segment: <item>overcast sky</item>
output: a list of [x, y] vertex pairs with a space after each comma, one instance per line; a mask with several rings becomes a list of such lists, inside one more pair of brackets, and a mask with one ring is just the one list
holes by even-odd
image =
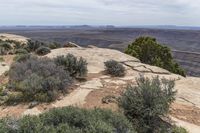
[[109, 24], [116, 25], [172, 25], [197, 26], [200, 26], [200, 0], [0, 0], [0, 25], [77, 25], [81, 24], [96, 25], [105, 25]]

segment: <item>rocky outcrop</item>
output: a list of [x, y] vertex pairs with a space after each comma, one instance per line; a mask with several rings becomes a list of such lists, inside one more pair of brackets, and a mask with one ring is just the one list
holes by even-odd
[[0, 39], [5, 41], [6, 40], [12, 40], [17, 41], [22, 43], [26, 43], [28, 39], [29, 38], [27, 38], [23, 36], [15, 35], [11, 34], [7, 34], [3, 33], [3, 35], [1, 32], [0, 37]]
[[69, 42], [63, 45], [63, 47], [69, 48], [74, 48], [72, 47], [78, 48], [82, 48], [80, 46], [72, 42]]
[[[53, 50], [48, 54], [44, 57], [54, 58], [58, 56], [65, 55], [69, 53], [74, 55], [78, 57], [82, 57], [87, 60], [88, 64], [88, 73], [87, 80], [83, 82], [78, 82], [75, 87], [70, 94], [62, 97], [58, 100], [52, 103], [48, 104], [37, 105], [32, 109], [28, 109], [28, 105], [18, 105], [12, 108], [14, 111], [19, 110], [19, 114], [38, 114], [47, 110], [51, 108], [69, 106], [69, 105], [80, 106], [86, 108], [92, 108], [96, 107], [105, 108], [109, 108], [114, 110], [117, 108], [115, 103], [107, 104], [103, 104], [102, 101], [103, 98], [110, 95], [119, 96], [125, 89], [128, 84], [136, 85], [136, 80], [141, 74], [147, 77], [151, 78], [157, 76], [161, 78], [173, 79], [176, 83], [175, 89], [177, 90], [177, 97], [175, 103], [183, 106], [187, 106], [187, 108], [195, 108], [200, 110], [200, 78], [189, 77], [185, 78], [179, 75], [173, 74], [168, 71], [158, 67], [145, 64], [141, 63], [138, 59], [125, 54], [115, 50], [94, 47], [88, 48], [83, 48], [78, 47], [74, 48], [62, 48]], [[126, 71], [126, 75], [123, 77], [114, 78], [104, 74], [104, 62], [112, 59], [116, 60], [125, 66]], [[12, 111], [4, 108], [0, 108], [0, 112], [1, 116], [6, 116], [6, 114], [12, 115]], [[185, 120], [186, 123], [192, 124], [198, 127], [200, 126], [200, 122], [192, 123], [189, 121]], [[185, 124], [184, 126], [189, 130], [191, 129], [186, 127], [190, 125]], [[174, 114], [173, 117], [177, 117]], [[179, 119], [184, 120], [179, 117]]]

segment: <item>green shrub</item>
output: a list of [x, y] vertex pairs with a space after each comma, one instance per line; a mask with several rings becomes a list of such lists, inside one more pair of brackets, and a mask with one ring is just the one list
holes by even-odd
[[120, 77], [125, 75], [125, 69], [123, 65], [118, 62], [114, 60], [110, 60], [108, 61], [107, 61], [104, 63], [106, 68], [104, 69], [106, 69], [106, 73], [107, 73], [115, 77]]
[[36, 50], [36, 54], [41, 55], [45, 55], [51, 52], [50, 48], [43, 46], [42, 46], [37, 49]]
[[7, 53], [7, 52], [4, 48], [0, 47], [0, 55], [6, 55]]
[[12, 48], [11, 44], [7, 42], [3, 41], [4, 42], [0, 42], [0, 55], [5, 55], [9, 53], [9, 52]]
[[132, 121], [134, 126], [137, 128], [138, 132], [154, 132], [158, 131], [163, 130], [163, 123], [160, 117], [163, 116], [163, 117], [168, 113], [170, 105], [175, 99], [175, 97], [176, 91], [172, 90], [174, 89], [174, 81], [164, 79], [160, 80], [157, 76], [151, 80], [149, 78], [145, 78], [141, 76], [137, 81], [137, 86], [128, 86], [126, 91], [121, 97], [119, 101], [119, 106], [123, 109], [124, 113], [130, 121]]
[[6, 39], [5, 42], [7, 42], [11, 44], [13, 44], [17, 47], [19, 48], [22, 44], [23, 45], [21, 42], [14, 40]]
[[172, 133], [188, 133], [188, 131], [182, 127], [178, 127], [176, 126], [172, 129]]
[[26, 49], [20, 48], [21, 49], [16, 49], [15, 52], [15, 54], [28, 54], [28, 51]]
[[125, 51], [125, 53], [135, 57], [141, 60], [142, 63], [144, 63], [157, 66], [165, 69], [173, 73], [180, 74], [178, 75], [186, 76], [185, 72], [173, 59], [170, 48], [167, 47], [158, 43], [155, 38], [147, 37], [139, 37], [131, 44], [128, 47]]
[[16, 55], [14, 58], [14, 61], [18, 62], [22, 62], [26, 61], [31, 58], [31, 54], [18, 54], [20, 55]]
[[26, 60], [14, 63], [11, 67], [9, 71], [9, 82], [8, 87], [13, 91], [22, 93], [22, 96], [21, 101], [32, 101], [49, 102], [55, 100], [58, 96], [59, 92], [66, 92], [68, 88], [71, 84], [72, 80], [68, 73], [62, 69], [64, 68], [56, 65], [53, 60], [51, 60], [47, 58], [38, 58], [33, 56]]
[[38, 49], [40, 47], [46, 45], [42, 42], [38, 41], [28, 40], [27, 45], [26, 43], [25, 49], [30, 52], [33, 52], [37, 50], [35, 49]]
[[15, 104], [20, 102], [23, 101], [23, 94], [20, 92], [13, 92], [15, 93], [11, 93], [7, 94], [7, 98], [5, 100], [7, 104]]
[[48, 45], [48, 46], [50, 49], [54, 49], [62, 47], [61, 46], [61, 44], [54, 42], [49, 44]]
[[[74, 107], [66, 107], [64, 108], [57, 109], [49, 110], [51, 111], [45, 113], [38, 116], [26, 116], [19, 120], [18, 120], [16, 132], [30, 133], [83, 133], [135, 133], [134, 129], [133, 128], [129, 122], [123, 115], [117, 114], [107, 110], [97, 109], [89, 110], [76, 108]], [[2, 122], [2, 127], [4, 131], [8, 131], [9, 129], [7, 124]]]
[[0, 133], [16, 133], [19, 127], [17, 119], [11, 118], [2, 118], [4, 119], [0, 119]]
[[12, 47], [10, 43], [6, 42], [1, 42], [0, 45], [0, 47], [5, 48], [3, 49], [8, 50], [12, 49]]
[[56, 58], [55, 59], [55, 63], [59, 66], [65, 67], [64, 68], [65, 70], [70, 73], [71, 76], [76, 78], [78, 77], [82, 77], [86, 76], [88, 70], [87, 69], [87, 61], [81, 57], [81, 58], [78, 59], [78, 58], [71, 54], [69, 54], [65, 56], [59, 56]]

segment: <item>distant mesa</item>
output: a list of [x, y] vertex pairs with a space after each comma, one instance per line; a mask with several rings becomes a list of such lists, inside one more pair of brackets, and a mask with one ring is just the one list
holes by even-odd
[[80, 29], [84, 29], [93, 28], [92, 26], [88, 25], [78, 25], [74, 26], [70, 26], [70, 28]]

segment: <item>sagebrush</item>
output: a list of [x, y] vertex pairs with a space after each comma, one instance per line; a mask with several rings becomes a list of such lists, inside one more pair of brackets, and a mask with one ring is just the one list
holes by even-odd
[[107, 73], [111, 75], [116, 77], [120, 77], [125, 75], [125, 69], [123, 65], [118, 62], [114, 60], [110, 60], [108, 61], [107, 61], [104, 63], [106, 72]]
[[76, 78], [79, 77], [84, 77], [86, 76], [88, 71], [87, 68], [87, 61], [81, 57], [82, 58], [78, 58], [71, 54], [67, 54], [66, 56], [59, 56], [54, 60], [57, 65], [60, 66], [64, 67], [65, 70], [70, 73], [71, 76]]
[[137, 86], [133, 86], [129, 85], [127, 88], [126, 92], [122, 95], [119, 101], [119, 105], [123, 110], [124, 113], [130, 121], [132, 121], [134, 125], [138, 132], [165, 132], [161, 130], [166, 130], [160, 117], [163, 116], [163, 117], [168, 113], [170, 105], [175, 99], [175, 96], [176, 92], [174, 89], [174, 85], [175, 85], [173, 80], [161, 79], [158, 78], [160, 77], [155, 77], [151, 79], [141, 76], [137, 81]]
[[[17, 101], [34, 101], [47, 102], [55, 100], [58, 96], [58, 92], [63, 91], [61, 92], [66, 92], [72, 82], [72, 80], [68, 72], [63, 69], [63, 67], [59, 66], [56, 65], [53, 60], [46, 58], [39, 58], [32, 56], [33, 57], [28, 57], [27, 56], [28, 60], [26, 60], [26, 56], [24, 59], [13, 64], [10, 69], [9, 74], [9, 89], [15, 92], [14, 94], [17, 94]], [[12, 95], [11, 95], [7, 102], [13, 102], [14, 99], [15, 101], [16, 96], [12, 97]]]
[[95, 109], [89, 110], [72, 107], [64, 107], [66, 108], [54, 109], [49, 111], [45, 113], [38, 116], [26, 116], [18, 120], [12, 119], [4, 119], [0, 121], [0, 130], [2, 133], [5, 132], [13, 132], [34, 133], [135, 133], [135, 131], [132, 126], [131, 124], [123, 115], [111, 112], [111, 111], [99, 109]]
[[42, 46], [37, 49], [36, 50], [36, 54], [41, 55], [42, 55], [42, 56], [47, 54], [51, 52], [50, 48], [43, 46]]

